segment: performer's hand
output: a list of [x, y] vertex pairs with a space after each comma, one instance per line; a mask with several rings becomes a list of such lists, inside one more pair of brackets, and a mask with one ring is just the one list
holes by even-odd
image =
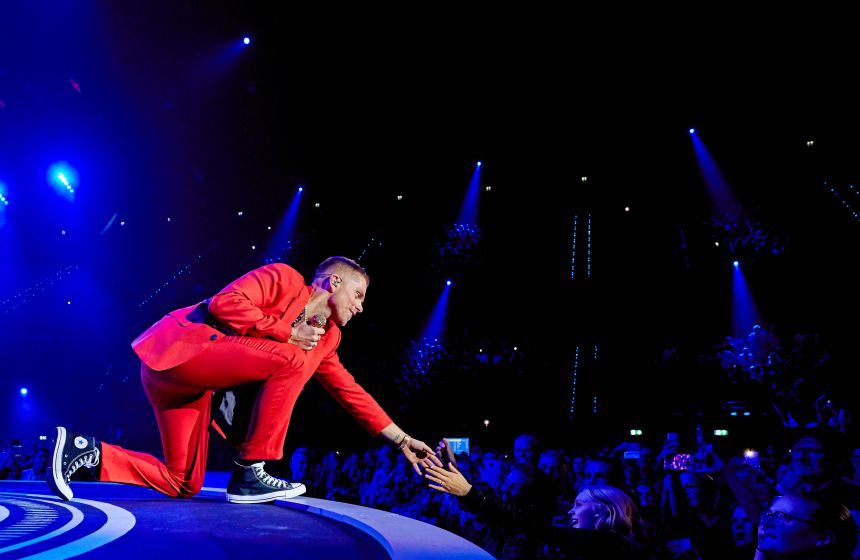
[[288, 342], [297, 346], [306, 351], [311, 350], [316, 347], [322, 335], [325, 334], [325, 330], [322, 328], [315, 327], [308, 324], [304, 321], [300, 321], [298, 325], [292, 328], [292, 333]]
[[449, 470], [433, 465], [427, 468], [427, 472], [424, 477], [431, 482], [428, 486], [433, 489], [454, 495], [460, 497], [465, 496], [471, 490], [472, 486], [455, 466], [451, 464]]
[[426, 469], [434, 465], [442, 466], [441, 462], [434, 453], [433, 449], [422, 441], [410, 437], [408, 445], [403, 448], [402, 452], [406, 458], [412, 465], [417, 474], [421, 475], [421, 465]]

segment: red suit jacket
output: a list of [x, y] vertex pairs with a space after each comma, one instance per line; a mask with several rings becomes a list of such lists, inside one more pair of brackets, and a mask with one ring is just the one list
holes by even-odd
[[341, 363], [336, 352], [341, 340], [341, 332], [337, 325], [330, 321], [317, 347], [307, 352], [288, 342], [292, 329], [292, 323], [307, 303], [312, 290], [296, 270], [284, 264], [274, 263], [252, 270], [230, 284], [206, 302], [179, 309], [167, 314], [133, 341], [132, 348], [145, 365], [156, 371], [165, 371], [184, 363], [210, 347], [228, 329], [237, 335], [269, 338], [283, 343], [278, 354], [289, 359], [296, 370], [304, 374], [296, 377], [304, 382], [312, 376], [374, 437], [392, 421], [378, 404], [356, 381]]

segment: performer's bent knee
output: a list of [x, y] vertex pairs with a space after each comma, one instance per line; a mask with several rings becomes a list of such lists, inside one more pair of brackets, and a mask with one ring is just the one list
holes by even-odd
[[179, 485], [177, 494], [172, 497], [181, 498], [190, 498], [198, 494], [201, 490], [203, 486], [203, 480], [198, 481], [194, 480], [184, 482]]

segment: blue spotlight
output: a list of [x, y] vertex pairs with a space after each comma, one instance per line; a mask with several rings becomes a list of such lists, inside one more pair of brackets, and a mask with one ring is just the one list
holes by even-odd
[[746, 338], [754, 324], [760, 324], [760, 316], [756, 308], [751, 291], [736, 260], [733, 270], [732, 277], [732, 335], [736, 338]]
[[695, 130], [694, 128], [690, 128], [688, 132], [692, 135], [693, 134], [695, 134]]
[[435, 305], [423, 329], [422, 338], [429, 340], [438, 340], [442, 338], [446, 329], [446, 317], [450, 292], [449, 288], [451, 281], [447, 279], [446, 285]]
[[734, 262], [733, 260], [733, 266], [737, 268], [738, 266], [739, 268], [739, 261], [735, 260]]
[[58, 194], [72, 201], [78, 181], [78, 176], [76, 170], [70, 166], [66, 161], [55, 163], [49, 167], [47, 178], [48, 182], [52, 185]]
[[57, 177], [70, 193], [74, 193], [74, 189], [68, 179], [65, 175], [64, 173], [58, 173]]
[[26, 387], [22, 387], [20, 390], [21, 397], [22, 396], [27, 396], [28, 392], [28, 390]]
[[250, 37], [246, 36], [243, 38], [243, 42], [245, 45], [249, 45], [251, 42], [251, 41]]
[[6, 221], [5, 215], [6, 209], [5, 207], [9, 205], [9, 201], [6, 197], [6, 192], [7, 192], [5, 183], [2, 181], [0, 181], [0, 229], [5, 225]]
[[478, 161], [474, 170], [464, 198], [460, 208], [459, 214], [456, 223], [461, 224], [477, 225], [478, 211], [478, 201], [480, 184], [481, 162]]
[[297, 185], [297, 190], [292, 198], [290, 204], [269, 240], [266, 248], [263, 254], [266, 262], [283, 261], [287, 261], [291, 255], [294, 248], [293, 237], [298, 219], [301, 197], [303, 189], [303, 185]]

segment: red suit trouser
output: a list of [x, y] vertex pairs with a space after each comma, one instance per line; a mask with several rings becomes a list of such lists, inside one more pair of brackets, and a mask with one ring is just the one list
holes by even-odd
[[296, 367], [290, 353], [284, 352], [286, 344], [267, 339], [250, 337], [224, 336], [208, 349], [185, 363], [165, 371], [155, 371], [142, 364], [141, 373], [143, 386], [155, 412], [164, 451], [164, 463], [149, 454], [127, 450], [119, 446], [102, 443], [101, 480], [149, 487], [172, 497], [189, 497], [198, 493], [202, 487], [206, 467], [212, 391], [257, 381], [263, 382], [254, 407], [246, 440], [239, 448], [239, 456], [248, 459], [280, 459], [292, 410], [299, 394], [310, 376]]

